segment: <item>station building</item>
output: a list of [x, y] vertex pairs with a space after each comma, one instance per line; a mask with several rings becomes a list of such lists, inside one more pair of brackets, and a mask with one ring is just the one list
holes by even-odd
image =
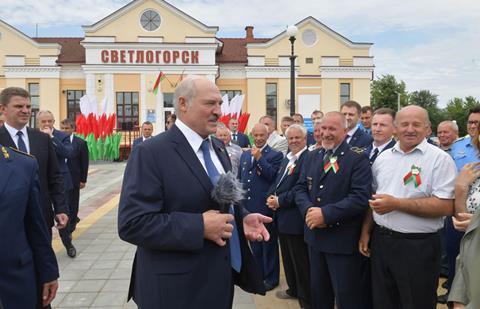
[[[135, 0], [95, 23], [83, 27], [84, 37], [74, 38], [56, 38], [30, 37], [11, 26], [4, 20], [0, 20], [0, 90], [10, 86], [24, 87], [31, 93], [34, 113], [45, 108], [52, 111], [57, 121], [67, 117], [73, 119], [80, 113], [80, 98], [86, 95], [97, 103], [100, 111], [106, 106], [106, 111], [117, 113], [117, 128], [125, 130], [132, 130], [146, 120], [153, 120], [156, 133], [164, 131], [165, 117], [174, 111], [172, 101], [174, 89], [182, 77], [190, 74], [203, 75], [216, 83], [222, 92], [231, 98], [238, 94], [244, 94], [243, 112], [251, 113], [249, 127], [262, 115], [269, 114], [279, 119], [289, 114], [290, 94], [290, 60], [291, 44], [285, 30], [270, 38], [255, 38], [253, 26], [245, 26], [245, 36], [240, 38], [222, 38], [217, 36], [219, 28], [215, 26], [208, 26], [162, 0]], [[372, 44], [354, 42], [336, 32], [311, 16], [297, 22], [298, 32], [294, 46], [296, 58], [295, 69], [296, 111], [308, 117], [313, 110], [318, 109], [325, 112], [339, 109], [341, 103], [350, 99], [357, 100], [362, 106], [370, 103], [370, 82], [373, 76], [374, 65], [370, 50]], [[160, 91], [155, 95], [152, 88], [160, 71], [168, 77], [161, 82]]]

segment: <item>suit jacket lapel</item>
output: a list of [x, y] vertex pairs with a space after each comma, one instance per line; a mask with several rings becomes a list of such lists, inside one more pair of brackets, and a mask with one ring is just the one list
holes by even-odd
[[30, 148], [30, 154], [36, 157], [41, 151], [40, 147], [39, 149], [39, 144], [37, 143], [38, 139], [33, 137], [39, 132], [37, 132], [33, 129], [29, 128], [27, 128], [28, 138], [28, 140]]
[[212, 138], [212, 145], [214, 150], [217, 155], [217, 156], [225, 171], [226, 172], [228, 172], [232, 170], [231, 162], [230, 162], [228, 154], [226, 153], [226, 149], [223, 147], [221, 145], [218, 141]]
[[177, 144], [174, 146], [176, 151], [198, 180], [207, 192], [210, 195], [213, 186], [209, 177], [199, 160], [197, 156], [192, 149], [190, 145], [185, 137], [178, 128], [174, 125], [169, 131], [172, 135], [172, 141]]
[[285, 170], [289, 162], [289, 158], [285, 157], [282, 162], [280, 166], [279, 171], [280, 172], [277, 176], [276, 183], [276, 188], [278, 188], [285, 179], [287, 176], [288, 175], [282, 176], [285, 174]]

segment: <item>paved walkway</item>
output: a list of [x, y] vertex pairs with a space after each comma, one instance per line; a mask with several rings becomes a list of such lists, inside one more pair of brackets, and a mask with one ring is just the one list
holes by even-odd
[[[81, 201], [79, 215], [81, 220], [74, 235], [74, 244], [77, 249], [77, 257], [73, 259], [68, 257], [58, 237], [54, 237], [54, 246], [60, 269], [59, 289], [52, 308], [108, 308], [112, 309], [129, 308], [137, 308], [133, 302], [126, 303], [126, 299], [131, 269], [135, 247], [119, 239], [117, 231], [117, 210], [119, 194], [125, 163], [100, 163], [91, 165], [87, 186], [81, 193]], [[275, 292], [285, 287], [285, 280], [282, 272], [280, 287], [270, 292], [265, 296], [254, 296], [236, 288], [234, 303], [234, 309], [295, 309], [300, 308], [295, 300], [280, 300], [275, 297]]]

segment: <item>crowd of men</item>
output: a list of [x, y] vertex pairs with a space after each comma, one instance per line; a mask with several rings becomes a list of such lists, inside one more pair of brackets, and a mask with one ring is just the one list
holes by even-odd
[[76, 249], [72, 241], [72, 235], [78, 222], [79, 190], [85, 187], [88, 171], [88, 150], [85, 142], [73, 134], [75, 127], [74, 122], [68, 119], [61, 121], [59, 131], [55, 127], [55, 118], [49, 110], [39, 111], [36, 116], [36, 125], [38, 129], [33, 129], [28, 126], [32, 113], [32, 106], [29, 93], [22, 88], [10, 87], [0, 92], [0, 109], [2, 116], [0, 127], [1, 166], [2, 176], [0, 180], [0, 201], [1, 205], [0, 228], [2, 253], [0, 257], [0, 306], [7, 308], [37, 308], [48, 307], [55, 296], [58, 285], [57, 280], [59, 275], [57, 263], [52, 247], [52, 226], [57, 228], [68, 255], [73, 259], [76, 255]]
[[[232, 308], [234, 284], [249, 292], [263, 295], [279, 285], [280, 253], [288, 288], [275, 293], [280, 299], [297, 299], [301, 308], [343, 309], [354, 308], [436, 308], [437, 301], [447, 302], [448, 295], [436, 296], [440, 274], [448, 277], [446, 288], [450, 290], [455, 274], [455, 259], [459, 253], [462, 234], [454, 229], [460, 217], [453, 219], [456, 173], [470, 163], [479, 161], [477, 145], [480, 108], [470, 110], [467, 125], [469, 136], [458, 139], [458, 127], [453, 120], [440, 123], [437, 130], [438, 142], [430, 138], [431, 126], [427, 110], [411, 104], [397, 112], [387, 108], [373, 110], [354, 101], [343, 102], [338, 111], [312, 113], [313, 132], [307, 132], [301, 113], [280, 119], [281, 133], [277, 131], [276, 119], [266, 114], [251, 125], [250, 137], [238, 131], [238, 119], [231, 119], [227, 125], [220, 124], [222, 98], [214, 82], [198, 76], [188, 76], [178, 85], [174, 95], [175, 114], [168, 117], [167, 132], [154, 136], [151, 122], [142, 123], [142, 136], [135, 141], [125, 172], [119, 205], [118, 228], [120, 238], [137, 246], [129, 293], [140, 308]], [[31, 114], [31, 105], [28, 92], [19, 88], [6, 88], [0, 95], [1, 111], [6, 122], [0, 129], [0, 165], [6, 176], [0, 179], [0, 205], [11, 212], [7, 221], [0, 217], [2, 235], [21, 227], [20, 235], [0, 241], [2, 247], [12, 248], [10, 254], [0, 256], [0, 300], [6, 308], [15, 307], [19, 294], [28, 290], [30, 296], [22, 296], [23, 308], [33, 308], [39, 299], [45, 307], [52, 301], [57, 288], [58, 269], [51, 245], [51, 228], [56, 223], [69, 257], [76, 255], [71, 236], [77, 222], [78, 191], [86, 185], [85, 143], [73, 136], [74, 124], [67, 119], [61, 122], [61, 131], [54, 129], [55, 120], [52, 113], [44, 111], [37, 113], [38, 131], [27, 127]], [[456, 308], [469, 308], [469, 302], [451, 299]], [[13, 277], [23, 289], [12, 289], [11, 281]], [[8, 181], [15, 190], [1, 191]], [[7, 207], [13, 203], [22, 204], [19, 208]], [[21, 272], [8, 265], [20, 265]], [[13, 169], [19, 176], [9, 177]]]

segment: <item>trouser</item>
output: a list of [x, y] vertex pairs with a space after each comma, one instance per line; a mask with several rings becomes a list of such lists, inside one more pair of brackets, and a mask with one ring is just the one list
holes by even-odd
[[371, 249], [372, 285], [374, 309], [436, 309], [437, 297], [436, 292], [438, 285], [441, 255], [440, 233], [415, 233], [409, 234], [392, 231], [383, 227], [375, 226], [372, 237]]
[[463, 237], [464, 233], [456, 230], [453, 225], [452, 217], [450, 216], [445, 219], [445, 233], [446, 237], [445, 238], [446, 242], [445, 244], [447, 255], [449, 271], [448, 275], [447, 286], [447, 290], [449, 291], [455, 277], [455, 273], [456, 259], [459, 253], [461, 240]]
[[273, 222], [265, 225], [270, 235], [269, 241], [253, 242], [250, 243], [252, 251], [257, 263], [262, 271], [262, 275], [264, 282], [276, 287], [279, 283], [279, 260], [278, 237], [276, 227]]
[[283, 265], [289, 292], [289, 294], [298, 298], [300, 306], [303, 308], [310, 308], [310, 266], [308, 252], [308, 247], [304, 241], [304, 235], [299, 235], [281, 234], [280, 232], [279, 236]]
[[[71, 203], [70, 205], [71, 199], [71, 194], [73, 190], [69, 190], [66, 194], [65, 200], [68, 202], [69, 214], [68, 212], [69, 219], [66, 226], [62, 229], [59, 229], [59, 233], [61, 240], [63, 244], [67, 249], [72, 246], [72, 234], [73, 230], [76, 226], [76, 220], [77, 214], [73, 214], [71, 210], [70, 211]], [[77, 209], [77, 213], [78, 213], [78, 207]]]
[[360, 273], [361, 263], [359, 253], [347, 254], [337, 254], [318, 251], [309, 245], [310, 268], [311, 286], [311, 296], [312, 308], [317, 309], [334, 309], [335, 303], [337, 309], [357, 309], [361, 307], [362, 302], [361, 289], [361, 271]]

